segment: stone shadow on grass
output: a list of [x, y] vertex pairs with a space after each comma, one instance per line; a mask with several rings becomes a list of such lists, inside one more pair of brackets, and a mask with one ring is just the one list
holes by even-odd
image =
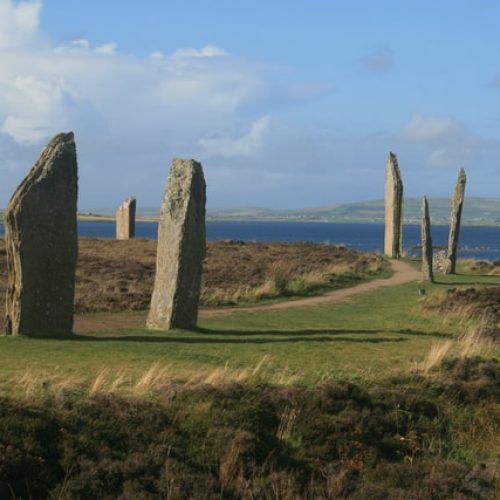
[[433, 284], [443, 286], [449, 287], [458, 286], [489, 286], [493, 285], [494, 286], [498, 284], [494, 280], [495, 276], [489, 276], [482, 276], [485, 277], [492, 278], [492, 282], [478, 281], [446, 281], [434, 280]]
[[227, 331], [222, 334], [217, 334], [213, 337], [199, 336], [181, 336], [173, 334], [168, 336], [156, 336], [152, 335], [148, 336], [95, 336], [79, 334], [68, 336], [66, 340], [93, 342], [101, 342], [105, 341], [124, 342], [161, 343], [207, 344], [261, 344], [310, 342], [308, 343], [325, 342], [331, 343], [338, 342], [365, 343], [403, 342], [409, 340], [403, 337], [358, 338], [342, 337], [323, 335], [319, 336], [303, 335], [302, 336], [295, 334], [290, 336], [285, 333], [280, 337], [265, 337], [265, 332], [261, 338], [254, 336], [250, 338], [230, 338], [231, 332]]
[[[408, 329], [383, 330], [377, 329], [319, 329], [285, 330], [215, 330], [204, 328], [199, 328], [193, 331], [185, 330], [168, 332], [161, 332], [164, 334], [152, 334], [148, 332], [138, 335], [133, 333], [129, 334], [125, 329], [115, 335], [73, 334], [62, 337], [53, 337], [47, 336], [34, 338], [56, 339], [69, 341], [100, 342], [106, 341], [111, 342], [176, 343], [203, 344], [266, 344], [270, 343], [325, 342], [379, 343], [390, 342], [402, 342], [407, 341], [409, 336], [417, 336], [439, 338], [450, 338], [450, 335], [437, 332], [426, 332]], [[359, 338], [358, 335], [373, 336], [372, 338]], [[386, 334], [393, 334], [398, 336], [391, 337]]]

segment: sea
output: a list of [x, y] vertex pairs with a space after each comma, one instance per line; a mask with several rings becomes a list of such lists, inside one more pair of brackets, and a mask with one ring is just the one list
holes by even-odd
[[[380, 223], [321, 223], [281, 222], [226, 221], [222, 222], [206, 222], [207, 240], [226, 240], [288, 242], [303, 241], [341, 245], [354, 250], [382, 253], [383, 249], [384, 225]], [[500, 261], [500, 227], [480, 226], [462, 226], [460, 234], [459, 257], [496, 261]], [[111, 221], [78, 221], [79, 237], [115, 238], [115, 223]], [[419, 255], [420, 225], [405, 225], [403, 229], [403, 246], [408, 255]], [[157, 239], [157, 222], [136, 222], [136, 238]], [[448, 237], [449, 226], [433, 225], [432, 230], [433, 245], [436, 251], [446, 246]], [[0, 236], [4, 233], [3, 225], [0, 225]]]

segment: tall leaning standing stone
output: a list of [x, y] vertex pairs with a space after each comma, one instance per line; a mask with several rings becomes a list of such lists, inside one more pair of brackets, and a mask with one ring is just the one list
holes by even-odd
[[5, 212], [5, 241], [7, 254], [8, 284], [6, 299], [6, 333], [28, 335], [61, 335], [71, 333], [73, 325], [73, 311], [76, 263], [77, 259], [77, 159], [73, 132], [58, 134], [47, 144], [31, 170], [12, 196]]
[[156, 272], [150, 310], [147, 320], [147, 328], [152, 329], [168, 330], [176, 327], [189, 329], [196, 326], [197, 320], [203, 262], [206, 247], [205, 232], [205, 215], [206, 187], [201, 164], [193, 160], [174, 159], [171, 168], [161, 208], [158, 237]]
[[431, 232], [431, 225], [427, 198], [424, 196], [422, 200], [422, 206], [421, 235], [422, 257], [422, 277], [423, 281], [433, 282], [433, 252]]
[[464, 169], [462, 167], [459, 172], [453, 196], [452, 203], [450, 221], [450, 228], [447, 253], [444, 269], [444, 274], [454, 274], [456, 270], [456, 264], [460, 227], [461, 217], [465, 194], [466, 176]]
[[121, 204], [116, 213], [116, 240], [127, 240], [135, 237], [135, 227], [136, 205], [136, 199], [133, 197], [129, 197]]
[[391, 152], [387, 160], [386, 169], [385, 196], [385, 224], [384, 247], [384, 254], [392, 258], [399, 258], [402, 253], [403, 194], [403, 185], [396, 155]]

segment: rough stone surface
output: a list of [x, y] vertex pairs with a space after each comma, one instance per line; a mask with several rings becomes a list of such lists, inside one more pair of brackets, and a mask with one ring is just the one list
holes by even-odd
[[76, 150], [73, 132], [56, 135], [46, 146], [29, 173], [12, 196], [5, 212], [5, 238], [8, 272], [8, 286], [6, 298], [6, 333], [28, 335], [59, 335], [71, 333], [73, 325], [73, 309], [76, 265], [77, 259], [77, 165]]
[[433, 268], [434, 272], [438, 272], [443, 273], [445, 268], [446, 258], [446, 250], [437, 250], [439, 251], [433, 252]]
[[201, 164], [193, 160], [174, 159], [172, 165], [161, 208], [158, 237], [157, 259], [155, 281], [147, 323], [148, 329], [157, 329], [168, 330], [176, 327], [189, 329], [196, 326], [197, 320], [203, 260], [205, 256], [206, 243], [205, 234], [205, 217], [206, 187]]
[[432, 282], [433, 280], [433, 252], [431, 232], [431, 227], [428, 203], [427, 199], [424, 195], [422, 202], [421, 236], [422, 256], [422, 280]]
[[116, 240], [127, 240], [135, 237], [135, 227], [136, 205], [136, 199], [133, 197], [129, 197], [121, 204], [116, 213]]
[[450, 229], [448, 242], [447, 257], [444, 270], [445, 274], [454, 274], [456, 269], [456, 264], [460, 227], [461, 217], [465, 194], [466, 176], [464, 169], [462, 168], [459, 172], [453, 195], [450, 219]]
[[403, 185], [399, 168], [396, 156], [391, 152], [388, 157], [386, 167], [385, 200], [385, 222], [384, 253], [388, 256], [394, 258], [400, 258], [402, 254], [402, 234], [403, 212]]

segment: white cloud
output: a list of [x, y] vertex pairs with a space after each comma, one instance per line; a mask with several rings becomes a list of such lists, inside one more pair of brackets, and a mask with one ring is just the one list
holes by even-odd
[[27, 1], [16, 4], [9, 0], [0, 0], [0, 49], [15, 49], [32, 43], [38, 34], [39, 15], [41, 8], [41, 0]]
[[218, 47], [212, 45], [208, 45], [199, 50], [191, 48], [185, 48], [176, 50], [172, 55], [173, 58], [202, 58], [211, 57], [224, 56], [228, 54], [222, 49]]
[[413, 142], [427, 142], [437, 140], [462, 133], [463, 127], [460, 123], [453, 119], [448, 117], [434, 117], [428, 116], [418, 113], [413, 113], [409, 122], [403, 127], [402, 134], [403, 139]]
[[111, 42], [106, 44], [105, 44], [96, 48], [96, 52], [99, 53], [107, 55], [114, 55], [116, 51], [117, 47], [117, 43], [115, 42]]
[[226, 128], [235, 123], [239, 108], [246, 102], [259, 94], [262, 83], [262, 71], [253, 64], [231, 58], [219, 47], [208, 45], [200, 49], [185, 48], [166, 56], [160, 51], [153, 52], [149, 58], [142, 59], [125, 56], [117, 52], [117, 45], [114, 41], [94, 48], [86, 38], [76, 39], [59, 46], [29, 44], [42, 36], [38, 29], [41, 1], [34, 1], [17, 4], [10, 0], [0, 0], [0, 46], [4, 48], [0, 53], [0, 130], [22, 144], [40, 143], [54, 133], [67, 128], [75, 129], [77, 134], [92, 135], [92, 127], [99, 123], [99, 132], [108, 134], [108, 138], [129, 144], [132, 137], [139, 133], [162, 140], [168, 130], [170, 140], [175, 141], [179, 149], [186, 150], [189, 143], [195, 149], [198, 140], [217, 129]]
[[[217, 158], [217, 162], [248, 158], [258, 153], [269, 132], [271, 103], [263, 99], [270, 84], [265, 73], [268, 69], [256, 63], [228, 55], [223, 49], [214, 45], [207, 45], [201, 48], [186, 48], [168, 53], [158, 50], [143, 58], [121, 54], [115, 42], [97, 46], [84, 37], [59, 45], [51, 44], [38, 28], [41, 2], [18, 3], [11, 0], [0, 0], [0, 149], [3, 160], [0, 170], [8, 173], [0, 184], [0, 193], [3, 204], [25, 174], [47, 139], [57, 132], [73, 130], [76, 138], [80, 168], [81, 200], [102, 199], [98, 204], [109, 205], [122, 195], [120, 189], [139, 174], [143, 180], [137, 186], [137, 195], [146, 192], [154, 200], [161, 195], [167, 167], [171, 157]], [[254, 116], [258, 108], [261, 118], [247, 117], [250, 105]], [[224, 135], [214, 136], [215, 131], [223, 131]], [[243, 159], [238, 168], [244, 168]], [[112, 183], [113, 193], [108, 190]]]
[[238, 138], [219, 136], [206, 137], [201, 139], [199, 143], [205, 150], [205, 156], [221, 156], [225, 157], [244, 156], [253, 156], [261, 149], [265, 136], [269, 129], [271, 122], [271, 115], [265, 115], [254, 122], [251, 127], [248, 133]]
[[80, 39], [75, 39], [53, 49], [54, 53], [59, 54], [87, 54], [92, 53], [108, 55], [115, 55], [117, 47], [117, 42], [112, 42], [104, 44], [95, 48], [91, 47], [90, 41], [85, 38], [78, 38]]
[[20, 143], [31, 144], [36, 143], [57, 131], [69, 127], [66, 111], [66, 100], [68, 95], [62, 83], [55, 80], [40, 78], [34, 75], [27, 74], [23, 76], [18, 76], [7, 83], [3, 81], [3, 90], [0, 101], [7, 112], [4, 116], [1, 128], [2, 132], [6, 133]]
[[154, 51], [149, 55], [149, 59], [153, 60], [157, 60], [160, 61], [165, 59], [165, 56], [162, 51]]

